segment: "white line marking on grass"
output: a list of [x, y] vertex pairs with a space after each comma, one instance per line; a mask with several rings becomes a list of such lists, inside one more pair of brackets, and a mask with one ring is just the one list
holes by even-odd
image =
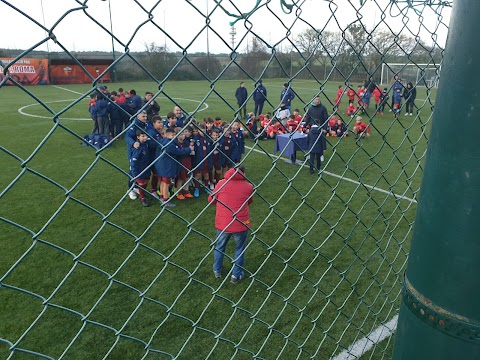
[[[17, 110], [22, 115], [30, 117], [46, 119], [52, 119], [52, 116], [46, 116], [31, 114], [24, 111], [26, 109], [30, 107], [37, 106], [41, 105], [38, 103], [32, 103], [34, 104], [29, 104], [22, 107]], [[71, 118], [61, 117], [61, 120], [66, 120], [87, 121], [92, 121], [92, 118]], [[69, 99], [67, 100], [58, 100], [54, 101], [44, 102], [44, 104], [58, 103], [63, 102], [73, 102], [79, 99]], [[53, 85], [53, 87], [66, 91], [68, 91], [80, 95], [84, 95], [82, 93], [62, 87]], [[185, 98], [173, 98], [171, 99], [188, 101], [200, 104], [201, 101]], [[197, 113], [203, 111], [207, 110], [209, 107], [208, 103], [204, 102], [203, 107], [198, 110]], [[166, 117], [166, 114], [163, 116]]]
[[55, 85], [53, 85], [53, 87], [59, 89], [70, 92], [81, 95], [83, 95], [83, 93], [75, 91], [70, 89]]
[[[24, 111], [25, 109], [36, 106], [40, 106], [40, 104], [38, 103], [34, 103], [22, 107], [18, 109], [19, 113], [25, 116], [37, 118], [47, 119], [51, 120], [53, 116], [46, 116], [31, 114]], [[88, 121], [86, 120], [92, 121], [92, 119], [90, 118], [69, 118], [61, 117], [61, 120], [69, 120], [84, 121]], [[78, 100], [76, 99], [70, 99], [66, 100], [58, 100], [54, 101], [44, 102], [44, 104], [58, 103], [63, 102], [70, 102]]]
[[[323, 171], [322, 174], [328, 175], [333, 177], [353, 183], [357, 185], [361, 185], [372, 190], [380, 192], [396, 198], [397, 199], [402, 199], [408, 201], [412, 203], [418, 203], [415, 199], [410, 198], [406, 196], [396, 194], [391, 191], [386, 190], [370, 185], [364, 183], [360, 183], [359, 181], [340, 175], [326, 171]], [[252, 148], [248, 146], [245, 146], [246, 148], [251, 149], [256, 152], [263, 154], [266, 152], [256, 149]], [[279, 157], [279, 156], [268, 153], [268, 154], [278, 158], [282, 159], [291, 164], [289, 159]], [[297, 163], [291, 165], [299, 165], [306, 168], [308, 167], [306, 163]]]
[[385, 324], [382, 324], [373, 330], [373, 331], [363, 338], [358, 340], [347, 349], [343, 350], [340, 354], [331, 359], [334, 360], [352, 360], [360, 358], [364, 354], [373, 348], [373, 346], [377, 344], [385, 339], [389, 337], [395, 332], [397, 326], [398, 316], [399, 315], [395, 315], [390, 321]]

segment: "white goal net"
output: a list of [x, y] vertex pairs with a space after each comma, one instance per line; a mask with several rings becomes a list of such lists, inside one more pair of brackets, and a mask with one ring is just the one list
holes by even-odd
[[401, 80], [405, 83], [411, 82], [417, 86], [425, 86], [429, 88], [436, 87], [438, 86], [439, 77], [441, 68], [441, 64], [418, 64], [410, 63], [406, 64], [396, 63], [382, 63], [381, 80], [381, 85], [387, 85], [392, 83], [395, 75], [398, 75]]

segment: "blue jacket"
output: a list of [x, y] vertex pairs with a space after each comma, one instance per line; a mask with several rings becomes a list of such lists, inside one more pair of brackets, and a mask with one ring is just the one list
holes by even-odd
[[314, 104], [308, 109], [304, 117], [305, 124], [306, 126], [310, 126], [314, 124], [316, 124], [326, 129], [328, 122], [328, 116], [329, 118], [328, 112], [326, 108], [323, 104], [319, 103], [318, 105], [314, 105]]
[[267, 97], [267, 91], [265, 87], [261, 84], [260, 84], [256, 89], [254, 93], [253, 98], [256, 103], [264, 103]]
[[[131, 153], [130, 164], [130, 173], [134, 178], [140, 174], [151, 165], [151, 159], [149, 155], [148, 143], [141, 143], [138, 149], [133, 148]], [[148, 179], [150, 176], [150, 171], [145, 171], [138, 179]]]
[[289, 86], [289, 88], [282, 90], [280, 98], [281, 103], [284, 103], [287, 107], [291, 106], [291, 102], [295, 97], [295, 95], [291, 88]]
[[96, 104], [96, 109], [97, 117], [108, 118], [109, 110], [109, 102], [103, 96], [99, 96], [97, 99]]
[[393, 100], [394, 104], [400, 104], [401, 102], [402, 95], [401, 91], [395, 91], [392, 96], [393, 96]]
[[313, 125], [310, 129], [308, 134], [307, 137], [308, 147], [311, 153], [318, 154], [323, 154], [324, 150], [326, 147], [326, 143], [325, 138], [324, 138], [322, 129], [318, 126], [317, 125]]
[[149, 138], [147, 142], [148, 144], [151, 161], [155, 160], [155, 155], [161, 139], [163, 138], [159, 132], [152, 126], [149, 126], [147, 130], [147, 134]]
[[91, 117], [94, 121], [97, 117], [97, 113], [96, 104], [94, 105], [90, 105], [89, 108], [89, 112], [91, 116]]
[[[211, 139], [208, 136], [202, 137], [198, 135], [193, 139], [195, 140], [194, 145], [195, 154], [192, 160], [193, 160], [192, 166], [195, 168], [200, 164], [207, 161], [208, 169], [213, 169], [213, 159], [211, 155], [213, 150], [213, 144]], [[201, 164], [198, 169], [202, 171], [203, 167]]]
[[242, 155], [245, 151], [245, 145], [244, 136], [243, 132], [240, 130], [239, 131], [235, 133], [231, 132], [232, 144], [232, 148], [230, 151], [230, 159], [235, 163], [239, 163], [241, 159]]
[[362, 101], [368, 104], [369, 104], [371, 99], [371, 94], [372, 96], [371, 92], [366, 91], [363, 96], [362, 99]]
[[133, 145], [137, 140], [136, 132], [138, 129], [143, 130], [148, 134], [148, 130], [151, 125], [147, 122], [144, 123], [136, 118], [130, 126], [126, 132], [125, 136], [125, 140], [127, 145], [127, 157], [130, 161], [132, 153]]
[[181, 114], [183, 115], [179, 118], [177, 116], [177, 120], [176, 125], [178, 127], [184, 127], [182, 126], [186, 125], [186, 118], [185, 114]]
[[403, 87], [402, 83], [397, 80], [395, 80], [392, 86], [393, 92], [394, 92], [398, 89], [402, 89]]
[[238, 87], [236, 91], [235, 96], [237, 100], [237, 104], [240, 105], [242, 105], [247, 99], [248, 95], [247, 91], [245, 87]]
[[116, 122], [122, 120], [122, 111], [118, 104], [113, 103], [109, 103], [108, 106], [108, 111], [110, 118], [112, 122]]
[[380, 95], [380, 104], [385, 104], [389, 100], [389, 96], [388, 93], [384, 93], [383, 91]]
[[138, 95], [134, 95], [136, 96], [130, 97], [132, 98], [132, 102], [134, 111], [134, 113], [137, 113], [142, 107], [143, 103], [142, 98]]
[[161, 146], [157, 147], [156, 157], [158, 160], [154, 162], [154, 167], [156, 172], [158, 176], [165, 177], [173, 178], [177, 176], [180, 170], [181, 156], [188, 155], [190, 152], [190, 147], [182, 148], [176, 139], [174, 140], [168, 138], [164, 138], [160, 140]]

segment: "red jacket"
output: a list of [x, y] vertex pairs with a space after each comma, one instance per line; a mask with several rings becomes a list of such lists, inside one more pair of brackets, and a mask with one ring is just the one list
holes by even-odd
[[234, 233], [246, 231], [250, 228], [249, 204], [253, 203], [253, 185], [247, 181], [243, 173], [239, 170], [232, 168], [225, 173], [224, 179], [218, 182], [213, 191], [208, 197], [208, 201], [216, 206], [215, 228], [220, 231], [224, 231], [230, 233]]
[[349, 88], [347, 92], [347, 94], [349, 101], [350, 102], [354, 101], [356, 94], [354, 90], [350, 88]]

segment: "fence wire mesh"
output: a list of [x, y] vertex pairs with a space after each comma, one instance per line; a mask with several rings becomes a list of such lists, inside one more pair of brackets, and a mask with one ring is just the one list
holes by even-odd
[[[5, 18], [17, 19], [12, 30], [2, 26], [4, 34], [29, 30], [29, 46], [0, 50], [2, 111], [0, 199], [1, 239], [0, 284], [0, 358], [83, 358], [316, 358], [320, 359], [389, 358], [400, 300], [401, 278], [406, 265], [429, 130], [448, 27], [451, 1], [272, 0], [240, 1], [213, 0], [103, 1], [43, 1], [40, 13], [22, 1], [0, 1], [0, 9]], [[91, 128], [86, 99], [104, 87], [137, 89], [139, 95], [151, 90], [163, 117], [177, 105], [186, 115], [188, 124], [201, 129], [199, 118], [218, 117], [228, 122], [226, 133], [232, 128], [231, 120], [239, 120], [246, 134], [245, 151], [241, 159], [248, 179], [254, 186], [254, 203], [250, 206], [252, 225], [245, 253], [244, 280], [233, 286], [229, 281], [234, 260], [231, 245], [227, 248], [223, 277], [217, 280], [211, 271], [215, 245], [214, 208], [207, 203], [208, 183], [202, 183], [200, 197], [179, 202], [180, 188], [172, 196], [173, 209], [152, 198], [148, 209], [128, 198], [133, 186], [123, 140], [130, 128], [111, 129], [108, 147], [79, 146]], [[283, 83], [296, 95], [291, 105], [305, 115], [317, 95], [329, 113], [323, 165], [309, 173], [310, 150], [297, 138], [302, 122], [274, 140], [266, 140], [262, 135], [275, 133], [272, 120], [255, 134], [234, 95], [240, 81], [247, 83], [246, 109], [252, 112], [259, 79], [269, 92], [264, 107], [274, 118], [281, 106]], [[46, 58], [49, 75], [34, 73], [53, 85], [32, 87], [19, 66], [25, 58]], [[394, 101], [395, 77], [403, 80], [402, 95], [410, 81], [418, 94], [414, 102]], [[74, 42], [86, 36], [92, 52], [76, 51]], [[74, 68], [86, 79], [87, 84], [67, 84]], [[336, 136], [338, 119], [343, 120], [349, 136]], [[132, 121], [148, 103], [132, 112], [119, 109]], [[377, 100], [374, 93], [369, 107], [361, 92], [370, 93], [379, 88]], [[348, 89], [354, 90], [352, 114], [348, 113]], [[355, 116], [360, 115], [370, 130], [360, 131]], [[290, 155], [298, 147], [298, 160], [292, 165]], [[380, 95], [385, 87], [389, 98]]]

